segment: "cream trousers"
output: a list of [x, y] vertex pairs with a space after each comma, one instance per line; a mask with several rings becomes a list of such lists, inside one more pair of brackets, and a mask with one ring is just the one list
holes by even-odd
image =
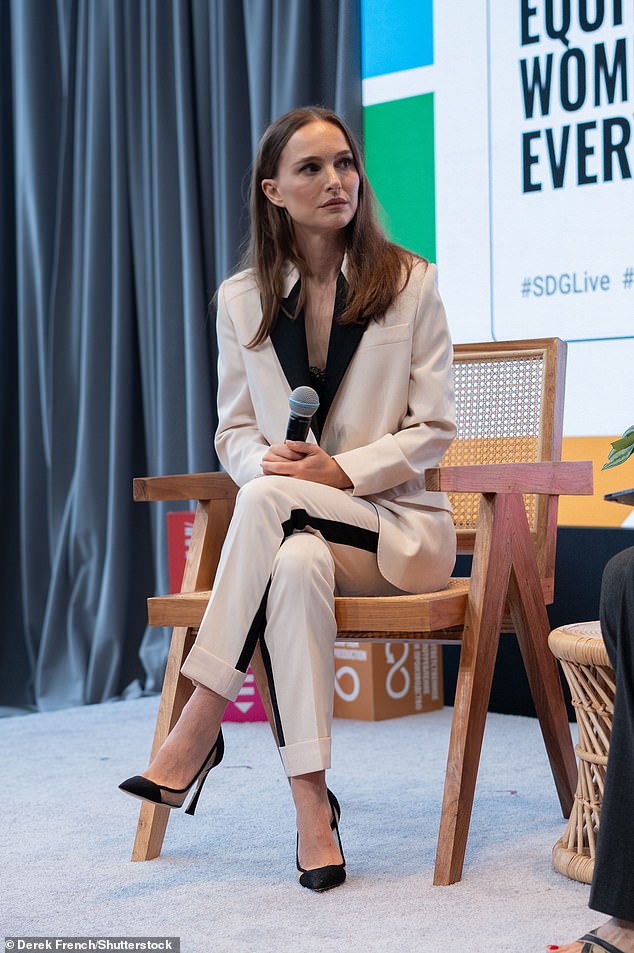
[[224, 544], [210, 600], [194, 644], [181, 672], [231, 701], [237, 697], [258, 639], [266, 669], [282, 759], [288, 777], [330, 768], [331, 730], [334, 688], [335, 595], [397, 595], [402, 593], [379, 573], [376, 557], [379, 522], [376, 507], [369, 501], [333, 487], [288, 477], [266, 476], [247, 483], [238, 493], [235, 510]]

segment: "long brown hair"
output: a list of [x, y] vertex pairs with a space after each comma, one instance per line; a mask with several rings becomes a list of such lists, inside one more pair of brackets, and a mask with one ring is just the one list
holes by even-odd
[[[388, 240], [379, 224], [375, 208], [375, 198], [363, 166], [360, 149], [352, 132], [337, 114], [321, 107], [311, 106], [292, 110], [270, 124], [261, 139], [253, 166], [250, 191], [251, 234], [241, 267], [252, 267], [262, 298], [263, 315], [259, 328], [249, 346], [255, 347], [268, 337], [276, 321], [283, 295], [285, 268], [289, 262], [296, 267], [302, 279], [309, 274], [308, 264], [300, 255], [295, 243], [292, 221], [285, 209], [278, 207], [268, 200], [261, 187], [262, 180], [276, 177], [282, 152], [290, 138], [297, 130], [313, 121], [324, 121], [337, 126], [347, 139], [359, 177], [358, 206], [355, 216], [347, 227], [348, 287], [346, 306], [339, 320], [345, 324], [374, 319], [383, 315], [408, 280], [415, 256]], [[304, 281], [295, 313], [299, 313], [305, 302]]]

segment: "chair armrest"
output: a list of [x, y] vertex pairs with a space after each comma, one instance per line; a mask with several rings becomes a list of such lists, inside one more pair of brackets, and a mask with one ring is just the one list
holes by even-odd
[[433, 491], [491, 493], [532, 493], [554, 495], [590, 495], [593, 491], [592, 461], [541, 461], [543, 462], [452, 466], [431, 468], [426, 471], [425, 478], [426, 489]]
[[135, 478], [133, 482], [133, 497], [135, 501], [184, 500], [233, 500], [237, 494], [238, 487], [225, 472], [209, 472], [203, 473]]

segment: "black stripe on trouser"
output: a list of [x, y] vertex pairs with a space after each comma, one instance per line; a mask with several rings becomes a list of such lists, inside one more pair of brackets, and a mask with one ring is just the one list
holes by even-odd
[[377, 552], [378, 544], [378, 532], [333, 520], [311, 516], [303, 509], [293, 509], [289, 518], [282, 525], [285, 539], [295, 531], [310, 528], [316, 530], [329, 542], [347, 545], [371, 552]]
[[237, 670], [246, 673], [258, 640], [260, 641], [262, 659], [269, 688], [269, 693], [279, 747], [284, 746], [284, 738], [274, 682], [270, 657], [264, 638], [264, 632], [266, 625], [266, 609], [271, 580], [269, 579], [265, 592], [251, 625], [241, 654], [236, 665]]
[[[282, 523], [283, 541], [295, 531], [302, 531], [308, 528], [316, 530], [329, 542], [348, 545], [370, 552], [376, 552], [378, 547], [378, 532], [333, 520], [311, 516], [303, 509], [293, 509], [288, 520]], [[236, 665], [237, 670], [246, 673], [258, 640], [260, 640], [263, 663], [266, 672], [279, 747], [283, 747], [285, 743], [270, 657], [264, 636], [266, 624], [266, 609], [271, 580], [269, 579], [262, 599], [251, 624], [241, 653]]]
[[275, 725], [275, 729], [279, 748], [286, 746], [282, 725], [281, 718], [273, 675], [272, 665], [270, 655], [264, 639], [264, 631], [260, 636], [260, 644], [263, 664], [266, 674], [269, 690], [269, 694]]
[[270, 587], [271, 581], [269, 578], [263, 597], [254, 617], [250, 627], [241, 653], [236, 665], [236, 670], [246, 673], [258, 640], [263, 633], [266, 625], [266, 610], [268, 594]]

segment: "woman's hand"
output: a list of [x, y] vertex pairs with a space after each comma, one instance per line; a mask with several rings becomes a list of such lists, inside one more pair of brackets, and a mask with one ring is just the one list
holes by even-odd
[[264, 455], [261, 463], [263, 475], [277, 475], [288, 476], [328, 485], [342, 489], [350, 488], [352, 484], [347, 475], [334, 459], [316, 444], [289, 440], [282, 444], [273, 444]]

